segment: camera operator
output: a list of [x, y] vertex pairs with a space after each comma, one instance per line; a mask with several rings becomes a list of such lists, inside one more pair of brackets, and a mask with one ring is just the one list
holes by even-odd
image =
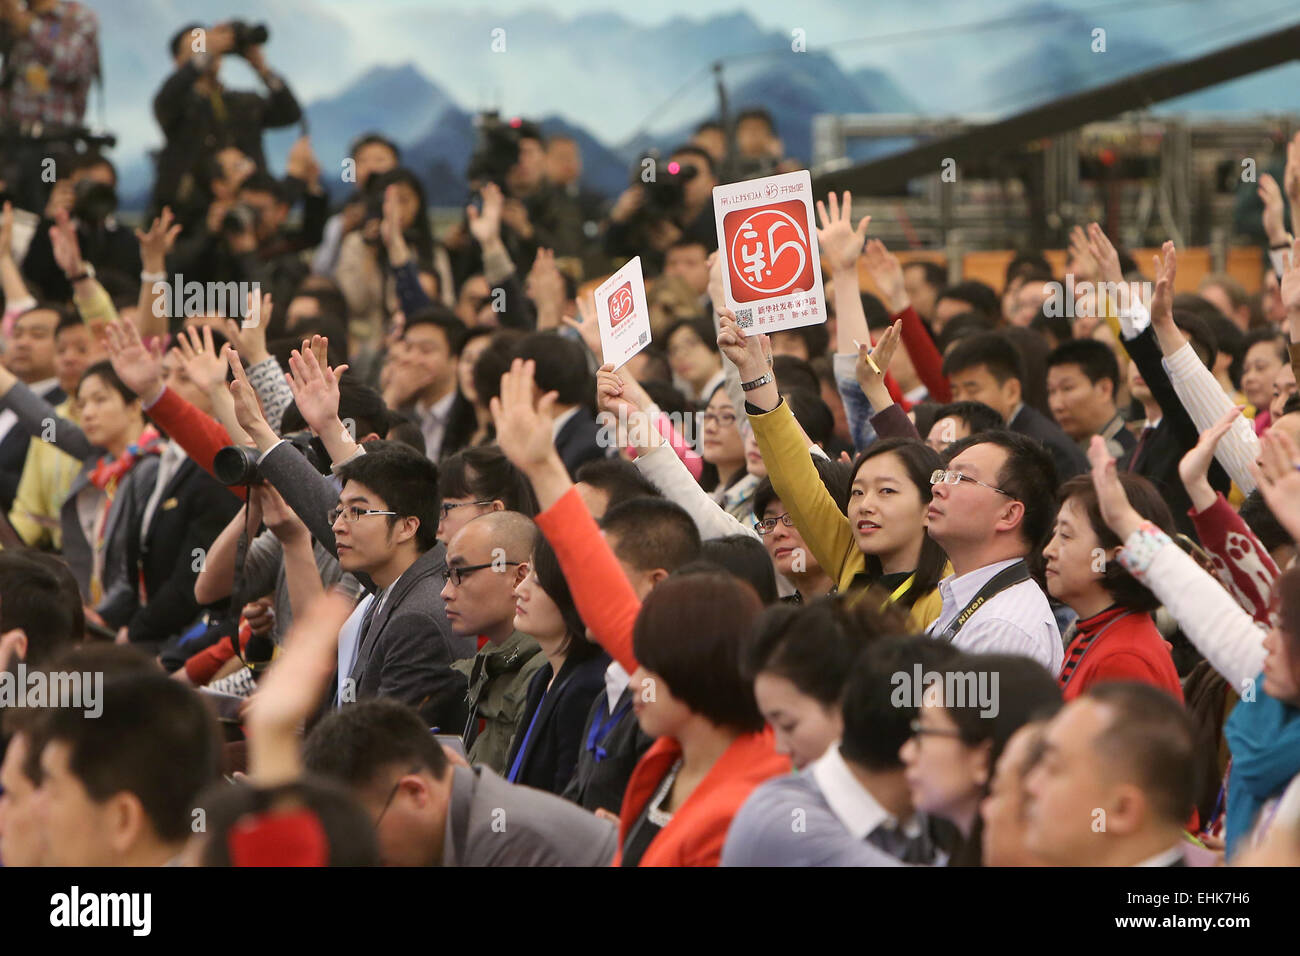
[[[710, 252], [718, 247], [711, 191], [717, 183], [713, 158], [698, 146], [684, 145], [674, 150], [666, 164], [656, 158], [651, 168], [642, 163], [636, 168], [632, 185], [621, 194], [611, 210], [605, 237], [606, 251], [612, 256], [623, 258], [640, 255], [647, 273], [657, 275], [663, 268], [666, 250], [683, 238], [700, 241]], [[654, 176], [647, 181], [644, 177], [647, 167]]]
[[[206, 28], [194, 23], [172, 37], [171, 51], [176, 67], [154, 98], [154, 112], [167, 141], [158, 157], [152, 216], [164, 205], [183, 206], [192, 201], [204, 157], [227, 145], [236, 146], [259, 167], [266, 169], [262, 140], [263, 130], [288, 126], [302, 119], [302, 110], [284, 80], [268, 68], [262, 48], [268, 37], [265, 26], [233, 21]], [[228, 51], [244, 58], [267, 86], [267, 94], [227, 90], [218, 79], [222, 60]]]
[[[286, 166], [286, 176], [282, 181], [264, 172], [253, 173], [242, 182], [233, 202], [221, 192], [213, 201], [204, 222], [192, 229], [193, 235], [180, 237], [170, 260], [171, 271], [199, 282], [257, 282], [278, 301], [288, 303], [309, 270], [300, 253], [319, 244], [328, 212], [328, 201], [320, 182], [320, 168], [307, 138], [300, 138], [291, 149]], [[289, 213], [298, 200], [302, 202], [302, 223], [297, 229], [288, 225]], [[224, 172], [212, 184], [226, 183], [229, 175]]]
[[398, 167], [400, 160], [400, 149], [395, 143], [380, 134], [372, 132], [364, 134], [354, 141], [349, 153], [355, 175], [356, 192], [346, 200], [341, 210], [330, 217], [325, 226], [323, 238], [312, 258], [312, 272], [317, 275], [334, 276], [344, 238], [374, 219], [373, 193], [368, 193], [367, 188], [372, 177], [383, 175]]
[[103, 156], [89, 154], [74, 159], [68, 174], [54, 183], [45, 206], [45, 215], [33, 236], [22, 264], [23, 274], [43, 298], [54, 301], [69, 301], [73, 294], [72, 284], [56, 260], [49, 233], [60, 213], [67, 213], [75, 228], [84, 269], [93, 278], [97, 271], [106, 274], [114, 273], [132, 282], [141, 270], [138, 244], [131, 229], [120, 225], [114, 217], [117, 205], [117, 176], [113, 164]]
[[96, 15], [83, 4], [65, 0], [0, 0], [0, 53], [5, 61], [0, 80], [0, 119], [9, 168], [5, 174], [17, 206], [37, 213], [42, 192], [41, 161], [52, 153], [68, 147], [81, 130], [91, 81], [99, 75], [98, 23]]

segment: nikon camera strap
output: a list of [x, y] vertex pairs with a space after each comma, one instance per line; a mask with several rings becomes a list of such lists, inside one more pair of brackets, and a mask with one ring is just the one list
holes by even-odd
[[965, 623], [989, 600], [1001, 592], [1030, 579], [1028, 568], [1025, 561], [1021, 559], [999, 572], [982, 587], [970, 601], [943, 630], [932, 634], [937, 639], [952, 642]]

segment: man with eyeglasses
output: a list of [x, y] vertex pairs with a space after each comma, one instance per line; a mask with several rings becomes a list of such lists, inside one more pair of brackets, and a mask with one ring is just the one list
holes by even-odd
[[927, 515], [929, 535], [946, 551], [955, 573], [939, 581], [943, 609], [928, 633], [971, 653], [1017, 653], [1034, 659], [1054, 674], [1060, 672], [1064, 648], [1047, 596], [1029, 573], [1025, 557], [1041, 550], [1055, 513], [1056, 470], [1050, 455], [1038, 441], [1006, 430], [985, 431], [956, 443], [951, 447], [948, 467], [932, 474], [932, 499]]
[[339, 647], [339, 682], [338, 702], [343, 705], [373, 697], [390, 697], [415, 707], [428, 724], [449, 733], [458, 733], [464, 725], [466, 680], [452, 668], [453, 661], [473, 656], [476, 650], [474, 638], [453, 634], [441, 594], [448, 575], [445, 548], [435, 539], [439, 510], [436, 466], [412, 448], [392, 443], [372, 443], [368, 451], [337, 469], [343, 487], [330, 518], [341, 568], [353, 574], [368, 573], [377, 588], [352, 638]]
[[462, 734], [469, 761], [504, 774], [511, 740], [526, 704], [530, 680], [547, 661], [535, 639], [514, 629], [516, 586], [528, 575], [536, 530], [531, 520], [518, 512], [498, 511], [475, 517], [456, 533], [448, 545], [448, 579], [441, 592], [454, 635], [477, 640], [479, 651], [474, 657], [456, 661], [452, 666], [468, 679], [468, 715]]

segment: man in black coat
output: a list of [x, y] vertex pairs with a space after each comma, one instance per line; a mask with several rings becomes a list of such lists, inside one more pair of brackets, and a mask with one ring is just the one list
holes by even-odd
[[577, 343], [552, 332], [536, 332], [521, 339], [514, 351], [515, 357], [536, 362], [535, 379], [537, 387], [543, 394], [553, 391], [557, 393], [554, 443], [571, 477], [588, 461], [606, 457], [609, 450], [601, 445], [601, 431], [588, 405], [595, 390], [585, 352]]
[[[224, 146], [234, 145], [263, 169], [266, 165], [261, 137], [264, 129], [289, 126], [301, 119], [302, 110], [286, 83], [267, 66], [261, 46], [253, 43], [240, 49], [235, 28], [229, 22], [205, 29], [196, 23], [181, 30], [172, 38], [171, 49], [176, 67], [154, 98], [154, 113], [167, 141], [158, 157], [153, 207], [155, 212], [165, 205], [192, 204], [202, 161]], [[225, 90], [218, 78], [223, 54], [230, 52], [243, 56], [267, 86], [267, 94]]]
[[1018, 349], [1009, 339], [995, 331], [968, 336], [958, 341], [944, 357], [943, 373], [951, 382], [953, 401], [979, 401], [999, 412], [1010, 430], [1041, 441], [1053, 459], [1059, 480], [1063, 481], [1088, 471], [1089, 465], [1085, 455], [1061, 428], [1040, 412], [1024, 402], [1026, 372]]

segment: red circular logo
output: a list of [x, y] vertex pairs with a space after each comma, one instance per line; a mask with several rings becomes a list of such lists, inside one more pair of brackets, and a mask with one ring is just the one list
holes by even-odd
[[802, 201], [794, 200], [736, 212], [725, 218], [724, 228], [728, 242], [728, 257], [732, 294], [737, 301], [745, 301], [811, 289], [813, 284], [811, 247], [806, 222], [806, 206]]
[[607, 307], [610, 318], [611, 326], [615, 326], [632, 314], [634, 307], [634, 301], [630, 282], [626, 282], [615, 291], [607, 298]]

